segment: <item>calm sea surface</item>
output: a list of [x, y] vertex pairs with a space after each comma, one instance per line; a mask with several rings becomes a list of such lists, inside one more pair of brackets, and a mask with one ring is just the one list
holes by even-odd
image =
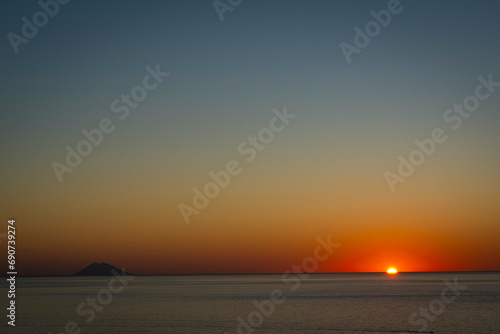
[[[107, 294], [109, 278], [90, 277], [17, 278], [16, 328], [6, 325], [7, 292], [4, 278], [0, 291], [2, 298], [2, 323], [0, 329], [2, 333], [64, 333], [68, 323], [68, 333], [110, 334], [119, 333], [264, 333], [268, 334], [321, 333], [398, 333], [402, 332], [491, 334], [500, 332], [500, 273], [411, 273], [390, 277], [383, 274], [313, 274], [308, 278], [283, 281], [281, 275], [159, 276], [137, 276], [121, 293]], [[107, 305], [95, 304], [100, 311], [94, 311], [87, 303], [87, 298], [96, 298], [102, 289], [101, 300]], [[458, 287], [447, 288], [446, 280], [454, 285], [456, 277], [458, 281]], [[272, 293], [278, 303], [270, 302]], [[89, 320], [91, 312], [95, 312], [95, 319]], [[120, 289], [117, 283], [115, 291]]]

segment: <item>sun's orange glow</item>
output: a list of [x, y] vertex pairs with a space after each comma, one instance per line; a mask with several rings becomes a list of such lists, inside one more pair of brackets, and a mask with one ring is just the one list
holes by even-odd
[[388, 273], [386, 274], [390, 274], [393, 275], [398, 273], [397, 269], [392, 267], [390, 268], [388, 268], [386, 272]]

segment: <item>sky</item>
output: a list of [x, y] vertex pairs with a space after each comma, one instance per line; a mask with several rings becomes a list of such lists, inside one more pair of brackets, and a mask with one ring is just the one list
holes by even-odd
[[[94, 262], [105, 262], [138, 274], [281, 273], [313, 254], [318, 238], [328, 238], [341, 245], [326, 261], [320, 263], [318, 272], [380, 272], [392, 265], [402, 271], [500, 271], [500, 172], [499, 129], [500, 89], [483, 82], [500, 82], [499, 2], [493, 1], [402, 1], [396, 8], [394, 1], [245, 1], [219, 14], [211, 1], [72, 1], [59, 7], [34, 36], [23, 38], [24, 16], [30, 23], [41, 9], [37, 1], [11, 0], [0, 3], [2, 38], [0, 61], [2, 65], [0, 127], [0, 205], [5, 233], [8, 219], [16, 218], [16, 246], [18, 273], [22, 275], [69, 275]], [[196, 189], [202, 192], [213, 179], [209, 174], [227, 170], [229, 164], [233, 173], [225, 187], [217, 186], [216, 195], [195, 205]], [[374, 14], [393, 8], [390, 21], [369, 34], [369, 44], [356, 34], [356, 26], [363, 32]], [[97, 145], [79, 147], [85, 154], [73, 169], [65, 159], [85, 139], [84, 130], [95, 134]], [[407, 177], [398, 172], [400, 157], [409, 161], [411, 155], [418, 164]], [[461, 114], [448, 110], [467, 101], [478, 102], [473, 112]], [[434, 146], [433, 154], [418, 153], [415, 139]], [[428, 143], [435, 129], [442, 129], [441, 142]], [[346, 58], [340, 43], [357, 50]], [[122, 97], [138, 96], [137, 103], [126, 104]], [[253, 147], [249, 135], [260, 140], [266, 141]], [[14, 33], [25, 42], [11, 42]], [[5, 234], [0, 239], [5, 250]]]

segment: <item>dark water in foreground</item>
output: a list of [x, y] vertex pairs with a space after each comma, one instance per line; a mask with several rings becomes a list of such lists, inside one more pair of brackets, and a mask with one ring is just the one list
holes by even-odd
[[[384, 274], [313, 274], [308, 279], [283, 281], [281, 275], [161, 276], [136, 277], [119, 293], [120, 284], [113, 285], [114, 294], [109, 293], [108, 278], [91, 277], [17, 278], [17, 316], [15, 329], [6, 325], [7, 293], [4, 282], [0, 291], [2, 298], [2, 333], [64, 333], [66, 324], [68, 333], [110, 334], [119, 333], [262, 333], [271, 334], [320, 333], [345, 334], [418, 332], [491, 334], [500, 332], [500, 273], [412, 273], [389, 277]], [[100, 301], [96, 301], [97, 312], [87, 304], [86, 298], [96, 298], [101, 290]], [[450, 281], [451, 291], [443, 281]], [[277, 303], [270, 301], [273, 293]], [[458, 288], [452, 286], [458, 278]], [[246, 325], [241, 323], [237, 319], [244, 319]], [[261, 306], [260, 312], [254, 301]], [[94, 311], [95, 317], [90, 319]]]

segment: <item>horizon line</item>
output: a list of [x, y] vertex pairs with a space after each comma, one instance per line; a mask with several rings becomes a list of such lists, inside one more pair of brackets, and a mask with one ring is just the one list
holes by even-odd
[[[136, 276], [238, 276], [261, 275], [279, 275], [284, 273], [279, 272], [275, 272], [271, 273], [266, 273], [190, 273], [168, 274], [136, 274], [130, 273], [131, 275]], [[500, 273], [500, 270], [485, 270], [481, 271], [465, 270], [451, 270], [449, 271], [399, 271], [398, 274], [439, 273]], [[113, 275], [77, 275], [73, 274], [65, 275], [21, 275], [17, 274], [15, 278], [28, 277], [108, 277]], [[386, 271], [378, 271], [376, 272], [317, 272], [311, 273], [303, 272], [299, 272], [296, 274], [309, 274], [313, 275], [318, 274], [386, 274]], [[1, 277], [10, 277], [6, 274], [0, 275], [0, 276]]]

